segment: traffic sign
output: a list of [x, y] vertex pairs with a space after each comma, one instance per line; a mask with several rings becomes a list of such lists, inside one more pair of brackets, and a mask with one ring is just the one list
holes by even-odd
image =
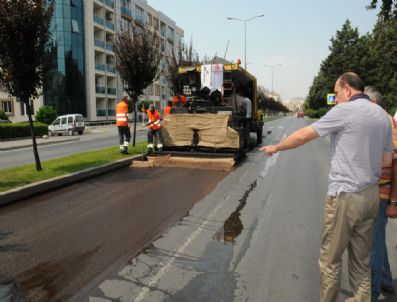
[[334, 93], [331, 93], [327, 94], [327, 104], [330, 105], [335, 105], [336, 103], [336, 95]]

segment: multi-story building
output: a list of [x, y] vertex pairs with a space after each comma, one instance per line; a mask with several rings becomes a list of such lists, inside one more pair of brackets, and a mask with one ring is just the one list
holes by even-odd
[[51, 28], [53, 40], [50, 59], [51, 67], [44, 85], [44, 104], [53, 106], [59, 114], [72, 113], [82, 113], [89, 121], [102, 120], [114, 120], [117, 100], [121, 98], [124, 92], [122, 82], [115, 68], [114, 42], [117, 32], [128, 30], [132, 26], [146, 26], [157, 32], [160, 40], [160, 50], [163, 56], [160, 65], [160, 78], [147, 88], [141, 98], [155, 104], [159, 108], [163, 108], [170, 97], [170, 89], [165, 77], [166, 57], [170, 55], [172, 51], [176, 51], [183, 37], [183, 30], [177, 26], [175, 22], [162, 13], [153, 8], [144, 0], [56, 0], [54, 17]]
[[282, 101], [283, 105], [288, 108], [291, 112], [296, 112], [303, 111], [304, 103], [305, 99], [303, 98], [293, 98], [291, 99], [286, 99]]
[[[27, 109], [25, 104], [17, 101], [17, 99], [9, 94], [8, 90], [5, 85], [0, 82], [0, 110], [7, 114], [9, 118], [12, 122], [23, 122], [28, 121]], [[39, 108], [43, 105], [43, 98], [39, 97], [31, 102], [32, 109], [35, 114]]]

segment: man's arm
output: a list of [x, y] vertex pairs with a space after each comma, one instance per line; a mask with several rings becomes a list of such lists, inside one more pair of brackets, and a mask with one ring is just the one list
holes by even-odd
[[295, 148], [301, 146], [310, 141], [320, 136], [314, 128], [310, 126], [305, 127], [300, 129], [296, 131], [276, 145], [267, 145], [259, 149], [267, 154], [267, 155], [271, 156], [279, 151]]
[[[393, 162], [392, 169], [391, 182], [390, 201], [397, 201], [397, 160], [394, 160]], [[397, 218], [397, 207], [393, 207], [389, 205], [386, 209], [386, 213], [389, 218]]]

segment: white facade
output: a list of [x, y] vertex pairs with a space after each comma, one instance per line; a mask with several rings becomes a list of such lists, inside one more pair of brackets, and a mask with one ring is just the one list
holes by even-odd
[[115, 70], [115, 55], [113, 51], [114, 39], [118, 32], [127, 30], [133, 24], [140, 26], [146, 26], [157, 32], [160, 39], [160, 50], [163, 56], [160, 65], [160, 78], [147, 88], [141, 98], [155, 104], [160, 109], [164, 107], [171, 96], [169, 86], [165, 78], [166, 56], [170, 55], [172, 51], [177, 51], [176, 47], [180, 44], [183, 37], [183, 30], [177, 26], [175, 22], [162, 13], [149, 6], [146, 0], [92, 0], [85, 2], [85, 64], [87, 99], [87, 120], [115, 120], [115, 109], [117, 102], [124, 93], [121, 80]]
[[[0, 87], [0, 110], [8, 115], [10, 121], [15, 122], [28, 122], [28, 117], [26, 107], [26, 105], [21, 102], [18, 102], [15, 97], [10, 96], [5, 87]], [[39, 97], [33, 101], [33, 108], [34, 112], [33, 116], [33, 120], [35, 120], [34, 116], [37, 112], [39, 108], [43, 106], [43, 98]]]

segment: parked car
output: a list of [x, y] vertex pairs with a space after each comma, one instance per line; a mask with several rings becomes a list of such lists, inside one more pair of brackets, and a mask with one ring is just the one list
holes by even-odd
[[298, 112], [297, 114], [297, 118], [304, 118], [304, 112]]
[[72, 136], [76, 132], [80, 135], [82, 135], [85, 129], [85, 124], [83, 116], [80, 114], [66, 114], [68, 115], [63, 115], [56, 118], [48, 127], [48, 135], [51, 136], [55, 134], [61, 135], [62, 134], [67, 133]]

